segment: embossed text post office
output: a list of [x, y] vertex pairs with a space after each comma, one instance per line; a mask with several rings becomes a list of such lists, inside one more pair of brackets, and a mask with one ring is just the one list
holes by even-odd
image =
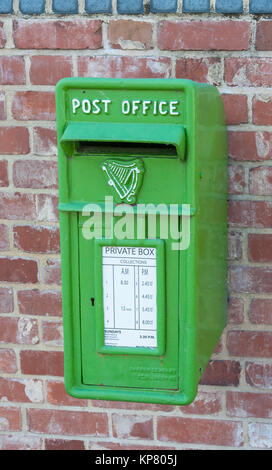
[[68, 78], [58, 82], [56, 93], [59, 166], [59, 213], [60, 219], [64, 332], [65, 390], [74, 397], [83, 398], [183, 405], [192, 402], [196, 396], [198, 384], [226, 323], [227, 299], [226, 261], [227, 257], [227, 142], [222, 99], [215, 87], [186, 80], [136, 79], [100, 79]]

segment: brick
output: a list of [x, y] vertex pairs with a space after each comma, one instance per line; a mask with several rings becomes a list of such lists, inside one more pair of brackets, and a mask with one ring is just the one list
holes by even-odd
[[111, 409], [134, 410], [148, 410], [154, 412], [160, 411], [165, 412], [169, 412], [173, 411], [173, 405], [155, 404], [143, 403], [131, 402], [125, 402], [117, 401], [94, 400], [92, 403], [93, 408], [94, 407]]
[[252, 109], [253, 118], [253, 123], [257, 125], [271, 125], [272, 123], [272, 99], [270, 95], [258, 95], [253, 98]]
[[251, 448], [271, 449], [272, 445], [272, 424], [270, 423], [261, 423], [255, 422], [253, 423], [249, 423], [248, 426], [248, 430], [249, 444]]
[[52, 9], [54, 13], [70, 14], [74, 13], [78, 13], [78, 0], [53, 0]]
[[14, 34], [14, 39], [16, 47], [20, 49], [60, 49], [69, 50], [98, 49], [102, 48], [102, 22], [99, 20], [79, 19], [71, 20], [59, 20], [43, 19], [42, 21], [34, 19], [32, 20], [21, 20], [14, 20], [13, 26]]
[[111, 13], [112, 11], [112, 1], [110, 0], [85, 0], [85, 9], [86, 13]]
[[230, 416], [243, 417], [270, 418], [272, 409], [272, 395], [267, 393], [236, 392], [228, 391], [226, 397], [227, 415]]
[[0, 378], [0, 396], [3, 401], [4, 396], [6, 400], [6, 401], [23, 402], [29, 401], [29, 400], [25, 393], [25, 385], [23, 381], [19, 379], [7, 378], [2, 378], [4, 377]]
[[267, 51], [271, 51], [272, 49], [272, 37], [271, 39], [272, 31], [272, 22], [268, 20], [269, 21], [261, 21], [257, 23], [256, 36], [256, 49], [258, 50]]
[[233, 231], [229, 231], [228, 236], [228, 259], [231, 260], [240, 260], [242, 257], [242, 250], [243, 234], [240, 232]]
[[16, 354], [14, 350], [10, 349], [2, 349], [1, 347], [0, 352], [0, 372], [3, 373], [8, 373], [8, 374], [17, 372], [17, 367]]
[[92, 57], [79, 57], [78, 62], [78, 74], [83, 77], [88, 77], [90, 76], [100, 78], [106, 78], [110, 77], [115, 78], [170, 78], [171, 74], [171, 62], [169, 58], [152, 58], [129, 56], [96, 56]]
[[270, 1], [271, 0], [250, 0], [249, 3], [249, 9], [250, 13], [272, 13], [272, 5]]
[[36, 216], [36, 211], [35, 196], [32, 194], [27, 194], [16, 192], [17, 193], [5, 192], [7, 193], [2, 192], [0, 195], [0, 218], [13, 220], [14, 219], [28, 219], [33, 220]]
[[58, 203], [58, 196], [56, 196], [48, 194], [38, 194], [37, 197], [37, 220], [40, 221], [52, 222], [56, 222], [59, 220]]
[[52, 316], [62, 316], [62, 300], [61, 291], [32, 289], [22, 290], [18, 291], [18, 306], [20, 314], [27, 315]]
[[63, 382], [55, 381], [47, 381], [47, 400], [50, 404], [58, 406], [76, 406], [87, 407], [88, 401], [84, 399], [73, 398], [66, 393], [65, 387]]
[[75, 440], [55, 439], [51, 439], [47, 438], [46, 440], [45, 438], [45, 450], [54, 450], [52, 451], [61, 450], [85, 450], [85, 445], [84, 441], [80, 440]]
[[44, 447], [42, 447], [42, 442], [41, 438], [32, 436], [24, 436], [17, 433], [15, 434], [6, 434], [0, 435], [0, 446], [1, 450], [40, 450]]
[[0, 287], [0, 313], [9, 313], [13, 312], [14, 308], [13, 295], [13, 289], [9, 287]]
[[19, 56], [2, 56], [0, 59], [0, 85], [16, 85], [25, 84], [25, 62], [23, 57]]
[[201, 12], [199, 13], [209, 12], [210, 10], [210, 0], [183, 0], [183, 4], [182, 11], [186, 13], [190, 13]]
[[63, 377], [63, 353], [59, 351], [48, 351], [28, 350], [24, 350], [20, 352], [21, 368], [23, 374], [40, 375], [46, 375], [59, 376]]
[[49, 321], [43, 321], [42, 324], [42, 342], [47, 346], [63, 346], [63, 328], [62, 323], [58, 322]]
[[211, 415], [219, 413], [222, 409], [222, 405], [220, 395], [218, 392], [203, 392], [199, 391], [193, 403], [189, 405], [181, 407], [182, 413], [188, 414], [192, 414]]
[[229, 165], [228, 169], [228, 173], [229, 179], [228, 177], [229, 194], [233, 194], [237, 195], [242, 194], [245, 192], [246, 184], [245, 169], [243, 166], [235, 165]]
[[272, 136], [270, 132], [263, 132], [259, 131], [257, 132], [230, 131], [228, 134], [229, 137], [228, 142], [228, 148], [229, 156], [235, 160], [244, 161], [257, 161], [270, 160], [272, 157]]
[[0, 12], [1, 14], [5, 14], [12, 13], [13, 11], [13, 0], [1, 0], [0, 7]]
[[14, 246], [20, 250], [32, 253], [58, 253], [60, 250], [59, 229], [58, 227], [32, 226], [28, 226], [21, 225], [17, 226], [13, 226], [13, 230]]
[[45, 284], [54, 284], [61, 285], [61, 265], [60, 260], [50, 259], [46, 261], [46, 264], [42, 272], [42, 279]]
[[247, 95], [226, 94], [222, 95], [226, 117], [226, 125], [235, 125], [248, 122], [248, 110]]
[[5, 187], [9, 186], [8, 168], [8, 161], [6, 160], [0, 160], [0, 185], [1, 187]]
[[27, 154], [30, 152], [29, 135], [28, 129], [24, 127], [15, 126], [13, 127], [0, 127], [0, 154], [4, 155], [11, 154], [9, 155], [16, 154]]
[[18, 188], [51, 189], [58, 189], [58, 167], [57, 162], [53, 161], [27, 160], [18, 160], [14, 162], [13, 169], [13, 178], [14, 186]]
[[29, 283], [34, 283], [38, 282], [38, 266], [36, 261], [27, 259], [19, 258], [0, 258], [0, 281], [10, 282]]
[[4, 317], [1, 319], [0, 330], [0, 343], [30, 344], [35, 344], [39, 343], [38, 328], [37, 320], [24, 317], [18, 318]]
[[55, 129], [52, 129], [40, 127], [35, 127], [33, 131], [34, 151], [35, 154], [40, 156], [57, 155], [57, 134]]
[[243, 235], [241, 232], [231, 231], [228, 234], [228, 260], [240, 260], [242, 257], [243, 249], [242, 245], [243, 239]]
[[6, 120], [7, 117], [6, 112], [6, 101], [5, 94], [4, 92], [0, 92], [0, 120]]
[[231, 225], [235, 225], [244, 227], [267, 228], [272, 227], [272, 203], [267, 201], [259, 201], [242, 200], [238, 201], [229, 201], [229, 221]]
[[0, 407], [1, 425], [1, 431], [17, 431], [21, 430], [21, 417], [20, 410], [16, 408], [4, 407]]
[[178, 22], [168, 21], [161, 21], [158, 28], [158, 47], [162, 50], [248, 50], [250, 42], [250, 23], [246, 21], [233, 21], [225, 20], [215, 21], [205, 20], [201, 21], [195, 20], [190, 21], [182, 20]]
[[205, 419], [194, 419], [179, 417], [171, 417], [159, 416], [157, 426], [158, 439], [165, 442], [189, 443], [196, 444], [204, 444], [216, 446], [222, 446], [239, 447], [243, 445], [243, 434], [242, 423], [237, 421], [229, 421]]
[[272, 263], [272, 234], [260, 234], [250, 233], [248, 236], [248, 254], [249, 260], [253, 262], [266, 263]]
[[72, 70], [72, 61], [71, 57], [67, 56], [31, 56], [30, 76], [30, 80], [32, 84], [37, 85], [55, 85], [61, 79], [67, 77], [71, 77], [73, 73]]
[[253, 299], [250, 304], [249, 313], [249, 319], [251, 323], [256, 324], [264, 324], [271, 325], [272, 323], [272, 300], [270, 299]]
[[245, 374], [246, 382], [250, 385], [257, 388], [267, 389], [272, 390], [272, 364], [270, 363], [266, 364], [264, 363], [250, 362], [246, 362], [245, 367]]
[[28, 409], [27, 412], [28, 426], [30, 432], [36, 432], [50, 434], [76, 435], [101, 436], [108, 436], [108, 423], [106, 414], [102, 413], [85, 412], [81, 411], [34, 409]]
[[117, 12], [120, 14], [140, 14], [144, 12], [143, 0], [117, 0]]
[[272, 269], [269, 267], [263, 267], [241, 266], [236, 266], [230, 268], [229, 275], [229, 280], [230, 286], [235, 292], [244, 293], [253, 293], [257, 294], [264, 293], [272, 293]]
[[151, 451], [160, 450], [165, 451], [165, 447], [163, 446], [144, 445], [142, 442], [139, 444], [126, 443], [122, 442], [121, 444], [117, 442], [112, 442], [98, 441], [97, 440], [94, 442], [90, 442], [89, 445], [90, 450], [98, 450], [96, 449], [103, 450], [119, 451], [128, 450], [153, 450]]
[[6, 39], [4, 30], [3, 26], [3, 22], [0, 22], [0, 48], [4, 48], [6, 43]]
[[176, 78], [190, 79], [199, 82], [204, 83], [208, 83], [217, 86], [221, 84], [222, 79], [221, 66], [221, 62], [220, 58], [214, 57], [205, 57], [203, 58], [178, 58], [176, 62]]
[[113, 432], [113, 436], [120, 439], [125, 438], [149, 439], [153, 439], [153, 421], [152, 417], [144, 415], [132, 415], [118, 414], [112, 413]]
[[272, 356], [272, 332], [258, 331], [229, 331], [227, 338], [227, 347], [229, 352], [231, 356], [254, 357], [262, 357], [264, 358]]
[[45, 0], [35, 0], [35, 2], [32, 1], [34, 0], [20, 0], [19, 6], [20, 10], [22, 13], [31, 15], [44, 13], [45, 11]]
[[243, 0], [216, 0], [215, 9], [216, 12], [221, 13], [243, 13]]
[[230, 299], [228, 306], [228, 323], [231, 324], [239, 324], [243, 323], [244, 319], [244, 304], [242, 299], [234, 297]]
[[249, 175], [249, 181], [250, 193], [256, 195], [272, 195], [272, 167], [266, 166], [262, 166], [250, 170]]
[[272, 87], [272, 58], [266, 57], [259, 58], [254, 57], [250, 58], [225, 58], [225, 79], [227, 84], [231, 86], [246, 87]]
[[200, 382], [203, 385], [231, 386], [237, 386], [239, 385], [241, 369], [240, 363], [236, 361], [222, 360], [211, 360], [208, 364], [204, 372]]
[[15, 119], [24, 121], [25, 120], [55, 120], [56, 115], [55, 110], [55, 96], [53, 92], [39, 91], [20, 91], [15, 93], [12, 104], [12, 114]]
[[17, 378], [0, 378], [0, 396], [2, 400], [13, 402], [26, 403], [32, 402], [37, 403], [43, 401], [42, 392], [42, 382], [38, 380]]
[[154, 13], [158, 13], [160, 12], [164, 13], [165, 12], [176, 12], [177, 10], [177, 0], [150, 0], [150, 11]]
[[149, 49], [153, 48], [153, 28], [152, 23], [142, 21], [124, 20], [114, 20], [110, 21], [108, 28], [108, 39], [111, 47], [115, 49], [136, 49], [142, 50]]

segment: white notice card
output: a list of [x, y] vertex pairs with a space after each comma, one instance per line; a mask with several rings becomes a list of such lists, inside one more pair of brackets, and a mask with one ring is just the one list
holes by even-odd
[[148, 247], [104, 246], [102, 252], [103, 274], [104, 331], [104, 346], [127, 347], [136, 347], [157, 348], [157, 283], [156, 248]]

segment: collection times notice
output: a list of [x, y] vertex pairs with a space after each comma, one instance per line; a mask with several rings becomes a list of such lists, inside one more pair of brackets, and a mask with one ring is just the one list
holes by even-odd
[[127, 347], [138, 347], [157, 348], [157, 281], [156, 248], [147, 247], [104, 246], [102, 252], [103, 274], [104, 331], [104, 346]]

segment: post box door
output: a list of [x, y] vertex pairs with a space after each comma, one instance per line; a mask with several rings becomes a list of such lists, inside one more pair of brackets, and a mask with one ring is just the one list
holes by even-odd
[[[86, 240], [82, 234], [82, 227], [85, 218], [80, 216], [79, 227], [80, 297], [82, 352], [82, 367], [83, 383], [87, 384], [111, 386], [168, 389], [178, 389], [179, 333], [178, 329], [179, 299], [175, 294], [179, 289], [179, 251], [171, 250], [171, 239], [165, 240], [156, 239], [152, 240], [112, 240], [106, 239], [94, 240]], [[170, 274], [165, 278], [165, 269]], [[110, 327], [106, 329], [108, 320]], [[132, 262], [137, 264], [127, 264]]]

